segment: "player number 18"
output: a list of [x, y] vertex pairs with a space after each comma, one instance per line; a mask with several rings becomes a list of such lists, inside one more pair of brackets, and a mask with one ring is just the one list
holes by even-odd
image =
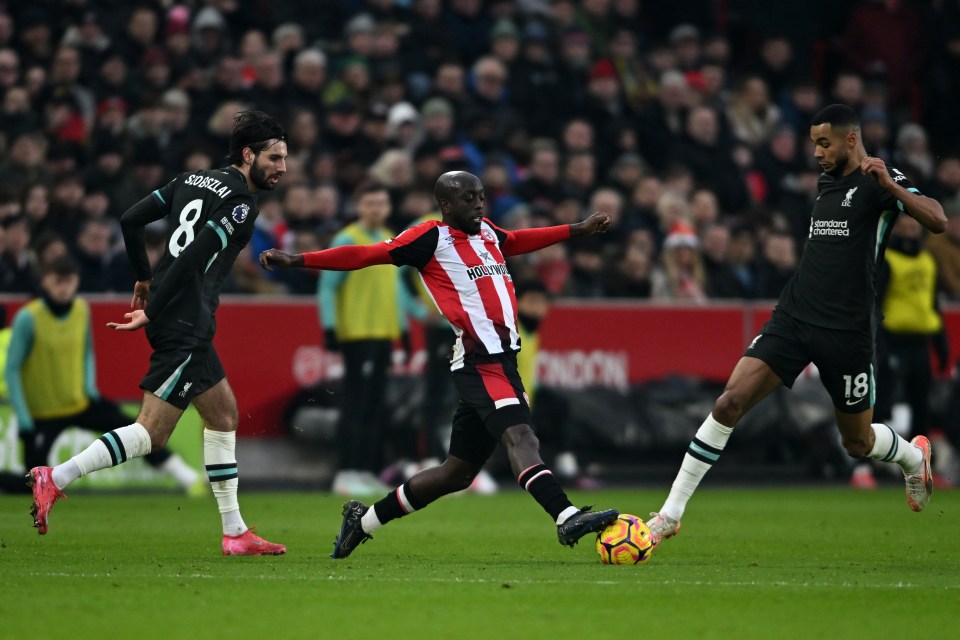
[[855, 378], [850, 375], [843, 375], [845, 387], [845, 397], [850, 398], [852, 393], [853, 397], [860, 398], [866, 395], [869, 390], [868, 377], [867, 373], [860, 373]]

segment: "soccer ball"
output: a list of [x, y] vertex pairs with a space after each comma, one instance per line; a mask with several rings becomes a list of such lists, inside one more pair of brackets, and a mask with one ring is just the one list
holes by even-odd
[[613, 523], [598, 533], [596, 547], [600, 560], [604, 564], [644, 564], [649, 561], [653, 551], [653, 544], [652, 535], [646, 523], [635, 515], [627, 514], [621, 514]]

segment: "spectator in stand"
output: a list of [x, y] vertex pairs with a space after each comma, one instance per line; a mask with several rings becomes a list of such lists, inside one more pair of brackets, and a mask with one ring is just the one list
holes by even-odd
[[620, 148], [620, 133], [625, 128], [633, 129], [634, 123], [633, 117], [624, 98], [619, 78], [613, 63], [605, 58], [598, 61], [592, 66], [586, 87], [587, 89], [583, 113], [592, 126], [596, 143], [595, 153], [599, 164], [599, 169], [602, 174], [606, 173], [616, 154], [616, 150]]
[[290, 107], [315, 110], [321, 109], [322, 104], [322, 96], [325, 88], [327, 77], [327, 55], [319, 48], [309, 48], [298, 52], [293, 59], [289, 97]]
[[657, 204], [664, 193], [664, 185], [662, 180], [656, 173], [645, 173], [639, 180], [629, 197], [624, 219], [624, 228], [629, 229], [636, 229], [640, 228], [652, 230], [658, 247], [662, 241], [662, 234], [659, 227], [659, 218], [656, 210]]
[[759, 148], [768, 141], [781, 119], [780, 110], [771, 100], [769, 89], [764, 79], [758, 75], [747, 75], [740, 82], [731, 99], [730, 106], [726, 112], [734, 138], [754, 149]]
[[728, 226], [722, 223], [711, 223], [704, 228], [700, 234], [703, 250], [703, 260], [706, 279], [706, 292], [708, 297], [712, 299], [718, 298], [725, 299], [732, 298], [737, 299], [746, 297], [743, 287], [727, 260], [730, 242], [730, 231]]
[[954, 155], [949, 155], [941, 158], [938, 163], [934, 180], [930, 187], [938, 195], [938, 199], [949, 209], [960, 209], [960, 156]]
[[515, 23], [511, 20], [504, 18], [496, 22], [491, 29], [490, 34], [490, 53], [502, 62], [509, 67], [518, 61], [521, 49], [520, 42], [520, 33]]
[[48, 177], [48, 171], [45, 166], [45, 154], [48, 144], [44, 135], [36, 131], [25, 131], [14, 136], [9, 144], [8, 151], [4, 158], [0, 162], [0, 186], [20, 186], [28, 183], [45, 181]]
[[407, 32], [401, 41], [401, 58], [404, 62], [404, 68], [408, 70], [418, 90], [427, 94], [430, 74], [436, 69], [456, 56], [457, 44], [445, 26], [441, 0], [413, 0], [412, 10]]
[[800, 79], [790, 85], [787, 96], [782, 98], [780, 104], [784, 122], [790, 125], [796, 133], [799, 139], [805, 139], [808, 134], [808, 125], [814, 116], [823, 106], [823, 96], [819, 87], [810, 79]]
[[719, 114], [710, 107], [694, 107], [687, 117], [685, 135], [677, 145], [673, 154], [674, 161], [689, 168], [696, 180], [716, 193], [724, 211], [735, 214], [742, 212], [748, 206], [748, 196], [742, 170], [736, 164], [728, 146], [721, 138], [721, 127]]
[[659, 262], [651, 275], [651, 297], [660, 300], [690, 302], [701, 304], [706, 303], [706, 276], [700, 249], [700, 243], [693, 227], [687, 221], [677, 220], [670, 228], [663, 245]]
[[478, 58], [485, 52], [489, 38], [489, 33], [492, 26], [492, 20], [485, 14], [482, 0], [451, 0], [449, 7], [444, 14], [445, 29], [450, 35], [464, 61], [468, 63], [472, 62]]
[[831, 89], [831, 97], [832, 101], [837, 103], [846, 104], [859, 113], [862, 109], [864, 105], [865, 91], [865, 84], [863, 76], [854, 70], [848, 69], [841, 69], [837, 74]]
[[287, 113], [289, 108], [289, 93], [284, 71], [282, 58], [280, 54], [271, 50], [267, 50], [256, 58], [254, 65], [255, 80], [250, 89], [251, 99], [259, 108], [271, 113]]
[[772, 100], [776, 103], [783, 99], [797, 78], [797, 66], [794, 57], [793, 46], [788, 36], [781, 33], [770, 33], [764, 37], [759, 49], [759, 57], [756, 68], [756, 73], [763, 78], [768, 88]]
[[563, 189], [560, 174], [560, 155], [556, 142], [549, 139], [536, 139], [531, 143], [530, 160], [528, 171], [528, 177], [517, 187], [517, 195], [524, 201], [533, 206], [553, 207], [559, 200]]
[[523, 115], [527, 130], [534, 136], [556, 136], [571, 113], [570, 86], [564, 82], [564, 75], [558, 60], [554, 56], [548, 30], [539, 22], [531, 22], [524, 31], [520, 56], [511, 76], [510, 89], [511, 101]]
[[20, 58], [15, 49], [7, 48], [0, 48], [0, 91], [4, 94], [13, 88], [17, 86], [20, 79]]
[[660, 90], [657, 97], [657, 101], [643, 110], [638, 117], [638, 124], [641, 154], [656, 170], [661, 171], [666, 168], [671, 158], [671, 150], [684, 133], [685, 127], [689, 88], [685, 77], [677, 71], [671, 69], [660, 76]]
[[634, 245], [618, 245], [609, 260], [610, 266], [606, 269], [604, 296], [613, 298], [634, 299], [650, 299], [653, 294], [653, 284], [655, 268], [655, 261], [652, 253]]
[[844, 34], [842, 51], [843, 59], [861, 74], [881, 74], [887, 79], [893, 99], [903, 103], [910, 99], [910, 92], [925, 66], [929, 40], [918, 9], [911, 3], [900, 0], [861, 0], [850, 14]]
[[3, 228], [2, 254], [0, 254], [0, 291], [11, 293], [35, 293], [37, 281], [29, 250], [31, 237], [29, 226], [26, 217], [21, 214], [7, 217], [0, 221]]
[[720, 213], [719, 204], [715, 193], [709, 189], [701, 188], [696, 188], [691, 195], [689, 206], [690, 216], [690, 221], [698, 235], [702, 236], [704, 229], [718, 221], [720, 217]]
[[785, 231], [771, 230], [765, 234], [761, 242], [762, 248], [761, 255], [757, 265], [757, 288], [756, 297], [763, 299], [778, 299], [785, 284], [792, 276], [796, 270], [798, 262], [797, 252], [793, 237]]
[[[0, 124], [2, 128], [0, 132], [0, 139], [5, 145], [9, 145], [13, 137], [20, 133], [33, 130], [38, 127], [36, 114], [32, 112], [29, 93], [22, 87], [12, 87], [3, 93], [2, 106], [0, 110]], [[2, 62], [0, 62], [0, 70], [2, 70]]]
[[897, 133], [896, 140], [896, 149], [893, 155], [894, 160], [918, 187], [925, 190], [927, 184], [933, 179], [936, 167], [936, 160], [930, 149], [926, 130], [920, 125], [913, 123], [907, 123], [902, 126]]
[[480, 116], [488, 118], [493, 128], [493, 136], [500, 141], [514, 127], [521, 123], [522, 119], [510, 102], [507, 89], [509, 80], [509, 70], [498, 58], [488, 55], [480, 58], [472, 65], [470, 75], [471, 101], [464, 109], [463, 115], [465, 123], [475, 122]]
[[745, 298], [756, 298], [758, 287], [756, 267], [756, 258], [757, 248], [756, 239], [751, 228], [745, 224], [740, 224], [731, 229], [731, 236], [727, 259], [742, 289]]
[[78, 266], [78, 272], [80, 279], [79, 290], [85, 293], [96, 293], [111, 290], [111, 280], [109, 268], [109, 261], [112, 256], [111, 243], [111, 227], [106, 221], [94, 219], [86, 219], [82, 224], [76, 237], [76, 243], [73, 253]]
[[[55, 53], [51, 64], [47, 90], [53, 95], [61, 95], [68, 96], [76, 109], [75, 113], [82, 121], [76, 125], [83, 132], [89, 131], [93, 125], [95, 106], [94, 96], [91, 90], [81, 84], [81, 55], [78, 49], [68, 46], [61, 46]], [[83, 136], [79, 138], [69, 138], [81, 141]]]
[[[754, 166], [762, 176], [765, 188], [766, 196], [763, 201], [765, 205], [772, 205], [780, 200], [785, 192], [793, 188], [796, 182], [798, 173], [803, 165], [799, 158], [798, 139], [794, 130], [790, 125], [780, 124], [774, 130], [765, 144], [754, 152]], [[805, 216], [808, 212], [808, 208], [804, 208]]]
[[581, 298], [599, 298], [605, 295], [607, 286], [606, 281], [607, 277], [604, 270], [603, 242], [594, 236], [576, 238], [570, 242], [568, 248], [570, 259], [570, 272], [566, 281], [565, 288], [562, 295], [566, 297]]
[[590, 152], [580, 151], [566, 155], [563, 172], [562, 180], [564, 187], [563, 196], [575, 198], [585, 204], [595, 186], [597, 172], [595, 158]]

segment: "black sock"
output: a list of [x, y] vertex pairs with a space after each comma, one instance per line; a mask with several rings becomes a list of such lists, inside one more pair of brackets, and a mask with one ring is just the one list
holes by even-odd
[[374, 504], [373, 507], [376, 511], [377, 518], [383, 525], [394, 519], [402, 517], [416, 510], [423, 508], [426, 504], [417, 498], [410, 490], [409, 483], [405, 483]]
[[543, 463], [528, 468], [518, 475], [518, 485], [530, 493], [533, 497], [550, 515], [556, 521], [562, 511], [573, 506], [553, 474]]

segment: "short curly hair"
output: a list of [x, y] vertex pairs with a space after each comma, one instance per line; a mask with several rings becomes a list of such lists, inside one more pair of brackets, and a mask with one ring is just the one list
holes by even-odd
[[234, 117], [234, 123], [230, 138], [230, 146], [226, 160], [233, 165], [241, 165], [243, 161], [242, 150], [249, 147], [256, 155], [266, 147], [269, 140], [286, 140], [286, 132], [283, 126], [271, 116], [261, 111], [252, 110], [237, 113]]

